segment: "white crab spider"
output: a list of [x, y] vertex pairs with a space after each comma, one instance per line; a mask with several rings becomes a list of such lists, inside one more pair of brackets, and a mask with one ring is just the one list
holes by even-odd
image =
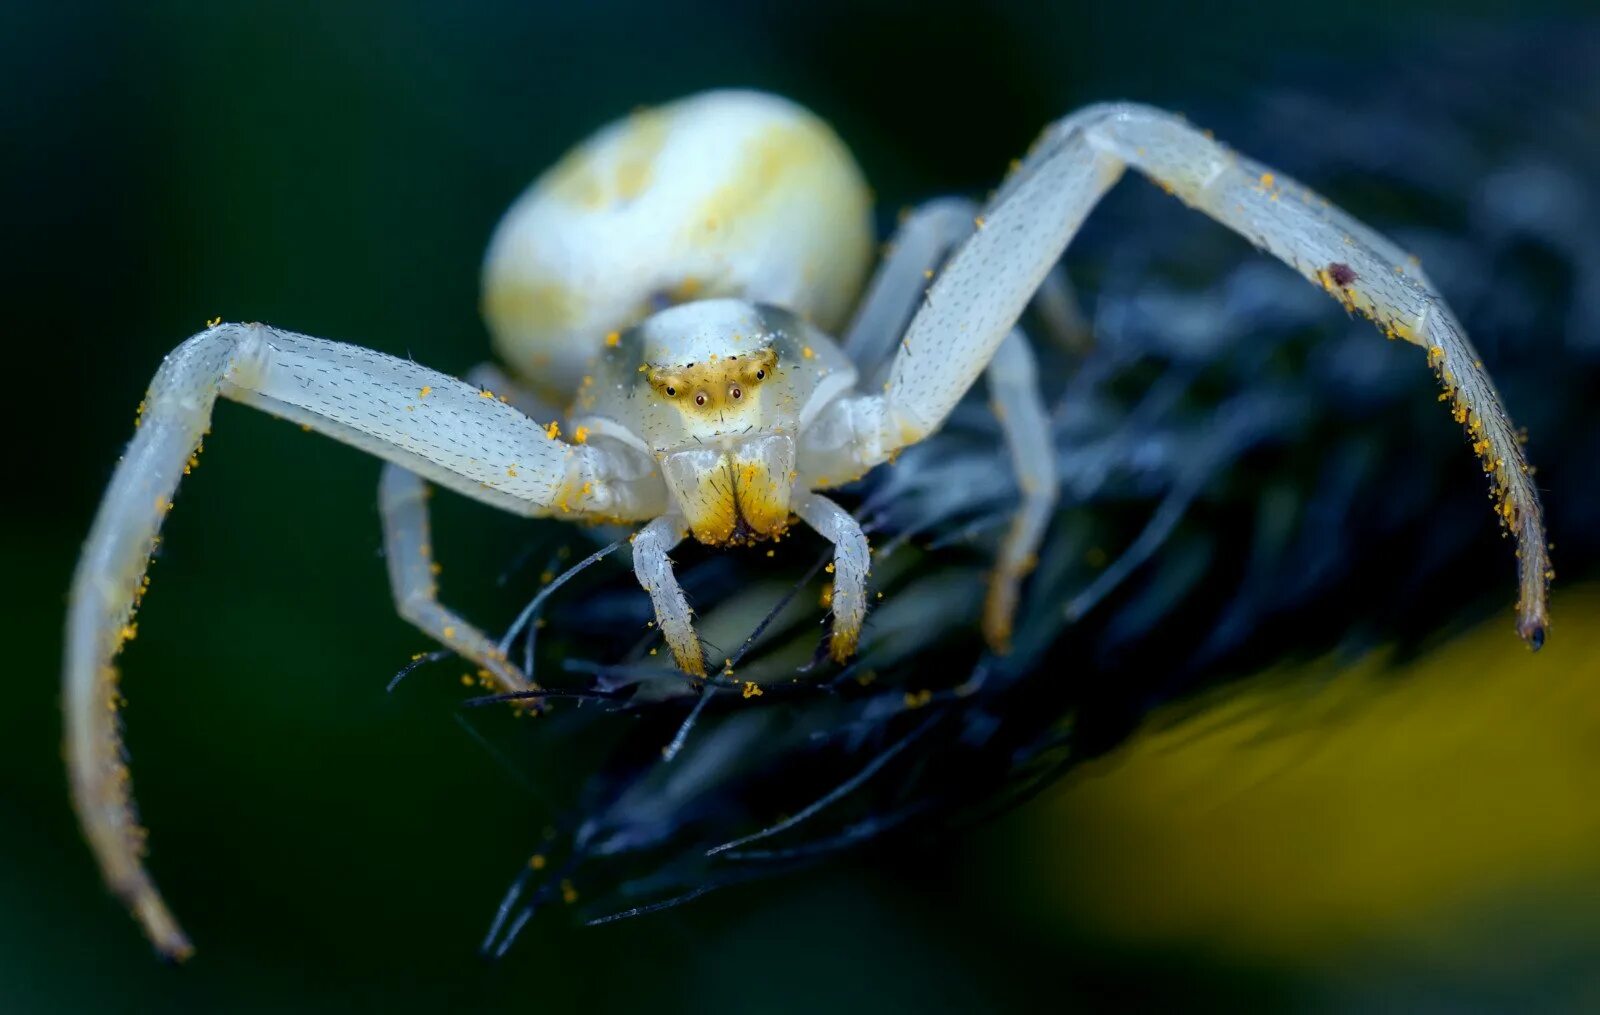
[[[1015, 325], [1088, 212], [1128, 165], [1270, 252], [1388, 333], [1424, 347], [1490, 475], [1500, 514], [1518, 541], [1521, 572], [1519, 630], [1536, 647], [1544, 636], [1547, 563], [1538, 502], [1517, 438], [1467, 338], [1425, 276], [1396, 246], [1301, 186], [1223, 147], [1175, 116], [1137, 104], [1094, 105], [1051, 125], [984, 207], [937, 200], [908, 217], [859, 307], [855, 300], [872, 253], [868, 191], [849, 153], [822, 121], [776, 96], [716, 91], [636, 114], [602, 129], [536, 182], [500, 223], [485, 263], [485, 315], [513, 378], [483, 367], [470, 384], [382, 353], [251, 323], [211, 326], [169, 354], [151, 384], [139, 427], [108, 488], [73, 580], [65, 653], [67, 751], [76, 809], [110, 886], [126, 900], [161, 953], [182, 957], [191, 947], [145, 871], [118, 734], [114, 659], [126, 637], [161, 523], [220, 394], [298, 422], [386, 459], [380, 495], [391, 580], [400, 612], [426, 632], [489, 670], [508, 691], [530, 686], [490, 639], [436, 600], [423, 485], [429, 481], [518, 514], [643, 524], [632, 539], [633, 564], [679, 667], [701, 675], [704, 658], [667, 554], [688, 535], [712, 545], [776, 537], [797, 517], [836, 546], [830, 651], [839, 660], [853, 653], [865, 614], [869, 545], [853, 516], [816, 491], [845, 484], [934, 432], [985, 369], [1024, 496], [991, 581], [984, 633], [1003, 649], [1018, 591], [1055, 502], [1054, 460], [1029, 348]], [[828, 337], [855, 312], [840, 342]], [[552, 406], [572, 406], [561, 426]]]

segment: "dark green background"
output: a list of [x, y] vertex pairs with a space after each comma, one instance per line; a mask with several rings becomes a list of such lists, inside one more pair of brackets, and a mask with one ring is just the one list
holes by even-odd
[[[497, 215], [540, 169], [587, 131], [627, 109], [711, 86], [747, 85], [785, 92], [827, 117], [855, 149], [887, 210], [941, 191], [982, 191], [1048, 119], [1095, 98], [1128, 97], [1170, 105], [1240, 103], [1302, 53], [1388, 61], [1461, 19], [1496, 22], [1512, 4], [1338, 3], [1195, 13], [1196, 4], [743, 4], [723, 8], [643, 4], [8, 4], [0, 15], [8, 426], [5, 513], [7, 694], [0, 712], [0, 1007], [7, 1011], [507, 1006], [536, 1010], [969, 1010], [1094, 997], [1246, 993], [1276, 999], [1295, 985], [1173, 956], [1114, 954], [1026, 919], [1031, 869], [1019, 862], [1006, 897], [966, 889], [963, 866], [1023, 829], [1016, 819], [956, 840], [727, 894], [663, 916], [596, 930], [572, 930], [559, 912], [539, 917], [506, 963], [484, 964], [474, 950], [502, 888], [545, 824], [539, 805], [453, 721], [454, 672], [433, 670], [386, 698], [383, 683], [422, 642], [388, 607], [374, 507], [375, 461], [232, 405], [222, 406], [201, 469], [185, 486], [125, 670], [129, 743], [156, 876], [200, 947], [188, 967], [163, 968], [101, 884], [70, 816], [58, 745], [59, 634], [70, 567], [146, 383], [163, 353], [211, 317], [267, 321], [464, 371], [488, 350], [475, 310], [478, 260]], [[519, 604], [490, 582], [529, 526], [441, 497], [446, 591], [494, 628]], [[558, 757], [537, 778], [572, 780]]]

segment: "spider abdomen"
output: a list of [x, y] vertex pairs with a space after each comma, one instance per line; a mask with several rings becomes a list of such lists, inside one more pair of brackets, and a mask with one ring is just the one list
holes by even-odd
[[607, 335], [627, 328], [667, 305], [723, 295], [787, 307], [831, 331], [843, 322], [857, 295], [873, 254], [870, 197], [863, 176], [846, 147], [826, 124], [798, 105], [776, 96], [746, 91], [716, 91], [639, 111], [600, 129], [539, 178], [505, 215], [491, 241], [483, 270], [483, 310], [501, 357], [530, 383], [557, 402], [570, 398]]

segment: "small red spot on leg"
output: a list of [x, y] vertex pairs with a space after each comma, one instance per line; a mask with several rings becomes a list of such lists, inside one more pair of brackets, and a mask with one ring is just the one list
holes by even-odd
[[1348, 264], [1336, 262], [1328, 265], [1326, 269], [1329, 277], [1334, 284], [1341, 287], [1346, 287], [1358, 280], [1358, 275]]

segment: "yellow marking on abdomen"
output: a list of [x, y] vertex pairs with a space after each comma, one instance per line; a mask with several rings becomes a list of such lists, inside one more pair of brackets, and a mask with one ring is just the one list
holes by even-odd
[[582, 297], [563, 283], [548, 281], [530, 281], [523, 279], [496, 278], [491, 281], [484, 294], [483, 315], [496, 327], [514, 326], [519, 329], [538, 329], [559, 330], [578, 320], [582, 312]]

